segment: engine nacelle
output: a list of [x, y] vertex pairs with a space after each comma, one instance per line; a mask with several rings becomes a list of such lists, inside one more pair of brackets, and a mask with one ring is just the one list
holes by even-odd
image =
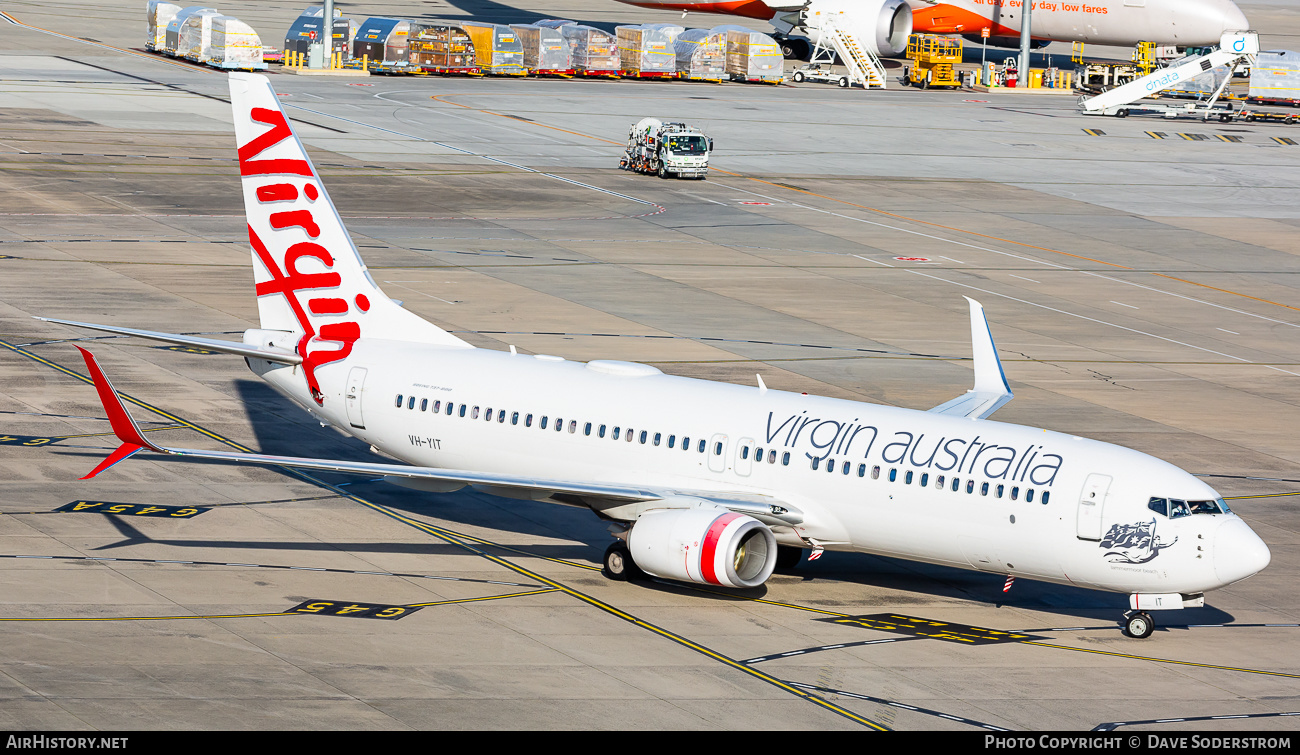
[[820, 26], [824, 19], [831, 19], [841, 31], [851, 33], [876, 56], [887, 57], [901, 55], [906, 51], [909, 36], [913, 28], [912, 10], [905, 0], [813, 0], [803, 9], [795, 13], [779, 15], [771, 21], [780, 33], [789, 35], [800, 26], [814, 45], [821, 37]]
[[649, 574], [663, 578], [735, 588], [749, 588], [761, 585], [771, 576], [776, 564], [777, 544], [771, 530], [755, 518], [718, 508], [660, 509], [644, 513], [636, 520], [627, 537], [629, 550], [636, 565]]

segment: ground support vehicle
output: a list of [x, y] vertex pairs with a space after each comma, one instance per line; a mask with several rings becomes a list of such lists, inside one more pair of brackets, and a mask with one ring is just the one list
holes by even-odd
[[800, 66], [791, 75], [791, 80], [797, 83], [804, 81], [808, 81], [824, 83], [833, 83], [842, 88], [847, 88], [852, 84], [848, 75], [835, 72], [829, 63], [811, 63]]
[[704, 133], [682, 123], [666, 123], [653, 118], [645, 118], [633, 125], [629, 132], [625, 153], [620, 162], [619, 168], [647, 174], [655, 174], [664, 179], [674, 175], [679, 178], [693, 178], [704, 179], [707, 173], [709, 156], [712, 150], [712, 141]]
[[909, 37], [907, 56], [911, 63], [905, 71], [904, 83], [921, 88], [941, 87], [960, 88], [961, 82], [954, 65], [962, 61], [962, 42], [959, 38], [920, 34], [914, 34]]

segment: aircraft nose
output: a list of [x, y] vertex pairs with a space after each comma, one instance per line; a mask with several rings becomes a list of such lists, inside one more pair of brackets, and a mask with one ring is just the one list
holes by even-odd
[[1236, 582], [1258, 573], [1270, 563], [1271, 554], [1267, 546], [1249, 526], [1239, 518], [1233, 517], [1223, 523], [1216, 531], [1213, 548], [1215, 573], [1225, 585]]

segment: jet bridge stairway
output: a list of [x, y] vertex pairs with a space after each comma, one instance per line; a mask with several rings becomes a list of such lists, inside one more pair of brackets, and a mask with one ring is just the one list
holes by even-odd
[[811, 55], [810, 62], [814, 66], [820, 63], [831, 64], [834, 59], [833, 51], [847, 68], [850, 81], [866, 88], [886, 88], [886, 79], [884, 69], [880, 59], [864, 46], [848, 28], [842, 28], [837, 21], [828, 16], [823, 15], [817, 23], [820, 33], [818, 42]]
[[[1216, 109], [1215, 104], [1231, 80], [1236, 69], [1243, 64], [1252, 64], [1259, 49], [1258, 34], [1253, 31], [1231, 31], [1223, 33], [1219, 48], [1176, 66], [1159, 69], [1123, 85], [1094, 96], [1080, 99], [1079, 105], [1081, 113], [1088, 115], [1112, 115], [1123, 117], [1134, 111], [1159, 112], [1170, 118], [1186, 115], [1198, 116], [1204, 119], [1217, 117], [1227, 122], [1232, 119], [1231, 106]], [[1210, 98], [1202, 102], [1174, 104], [1154, 103], [1138, 103], [1142, 98], [1155, 94], [1217, 67], [1230, 66], [1229, 74]]]

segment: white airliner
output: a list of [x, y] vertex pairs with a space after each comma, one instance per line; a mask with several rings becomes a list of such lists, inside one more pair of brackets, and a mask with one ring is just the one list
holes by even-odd
[[779, 562], [792, 565], [804, 551], [857, 551], [1129, 594], [1128, 634], [1146, 637], [1154, 628], [1148, 611], [1202, 605], [1204, 592], [1248, 578], [1268, 565], [1271, 553], [1260, 539], [1206, 483], [1168, 463], [1122, 447], [1040, 429], [984, 420], [1011, 397], [981, 306], [970, 301], [975, 388], [927, 412], [772, 390], [670, 376], [651, 366], [621, 361], [572, 362], [559, 357], [477, 349], [401, 307], [382, 292], [370, 276], [265, 76], [233, 72], [230, 84], [261, 328], [246, 331], [242, 343], [67, 321], [55, 322], [243, 355], [252, 371], [311, 414], [410, 466], [162, 447], [141, 433], [92, 355], [82, 351], [121, 446], [86, 477], [91, 478], [142, 449], [184, 457], [376, 475], [421, 491], [452, 491], [468, 485], [497, 495], [586, 507], [610, 523], [616, 540], [605, 554], [605, 575], [618, 580], [645, 574], [736, 589], [763, 585]]

